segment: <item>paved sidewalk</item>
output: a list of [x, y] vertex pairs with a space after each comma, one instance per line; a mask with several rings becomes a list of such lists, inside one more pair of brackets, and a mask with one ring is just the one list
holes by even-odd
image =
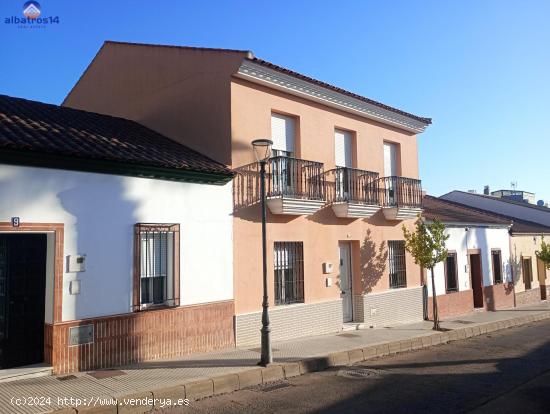
[[[76, 404], [74, 399], [98, 405], [100, 399], [121, 399], [127, 396], [164, 398], [178, 396], [193, 399], [229, 391], [325, 368], [332, 365], [343, 365], [374, 357], [431, 346], [525, 323], [550, 317], [550, 304], [546, 303], [540, 305], [493, 312], [478, 312], [443, 322], [442, 327], [450, 331], [438, 333], [431, 330], [432, 322], [426, 322], [383, 328], [367, 329], [273, 343], [275, 366], [258, 370], [256, 363], [260, 358], [259, 349], [240, 348], [193, 355], [185, 358], [157, 361], [124, 367], [103, 378], [96, 378], [86, 373], [78, 373], [73, 376], [53, 376], [22, 380], [0, 384], [0, 413], [28, 413], [47, 412]], [[35, 397], [35, 407], [27, 404], [16, 405], [12, 403], [14, 397], [22, 398]], [[117, 412], [117, 406], [112, 406], [110, 411], [101, 412]], [[77, 412], [87, 412], [83, 406]], [[118, 412], [123, 412], [125, 407], [119, 407]]]

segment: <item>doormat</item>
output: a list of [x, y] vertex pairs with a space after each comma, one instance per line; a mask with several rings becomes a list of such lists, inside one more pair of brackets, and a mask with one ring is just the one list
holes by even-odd
[[87, 374], [97, 379], [101, 379], [114, 377], [124, 375], [126, 375], [126, 373], [120, 370], [105, 370], [101, 371], [94, 371]]

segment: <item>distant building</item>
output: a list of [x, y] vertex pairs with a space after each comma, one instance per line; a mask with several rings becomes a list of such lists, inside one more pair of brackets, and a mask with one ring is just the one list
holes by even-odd
[[536, 203], [535, 198], [535, 193], [518, 190], [497, 190], [499, 191], [494, 191], [489, 194], [492, 196], [502, 198], [509, 200], [534, 204]]

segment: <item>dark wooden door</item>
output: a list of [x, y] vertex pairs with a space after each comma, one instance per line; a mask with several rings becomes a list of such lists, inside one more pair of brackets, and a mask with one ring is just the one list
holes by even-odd
[[36, 234], [1, 234], [0, 239], [0, 368], [7, 368], [43, 362], [44, 350], [45, 283], [46, 275], [46, 235]]
[[483, 291], [482, 271], [481, 262], [481, 258], [480, 254], [470, 254], [470, 262], [471, 276], [473, 295], [474, 304], [474, 308], [481, 308], [484, 306]]

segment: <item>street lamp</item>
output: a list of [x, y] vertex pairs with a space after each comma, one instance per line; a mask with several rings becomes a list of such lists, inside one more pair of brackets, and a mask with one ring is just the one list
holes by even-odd
[[265, 366], [273, 362], [270, 332], [270, 326], [268, 310], [269, 306], [267, 284], [267, 269], [266, 246], [266, 232], [265, 179], [266, 165], [271, 153], [272, 140], [267, 139], [255, 139], [252, 143], [255, 156], [260, 165], [260, 186], [261, 206], [262, 228], [262, 249], [263, 271], [263, 290], [262, 313], [261, 344], [261, 356], [260, 365]]

